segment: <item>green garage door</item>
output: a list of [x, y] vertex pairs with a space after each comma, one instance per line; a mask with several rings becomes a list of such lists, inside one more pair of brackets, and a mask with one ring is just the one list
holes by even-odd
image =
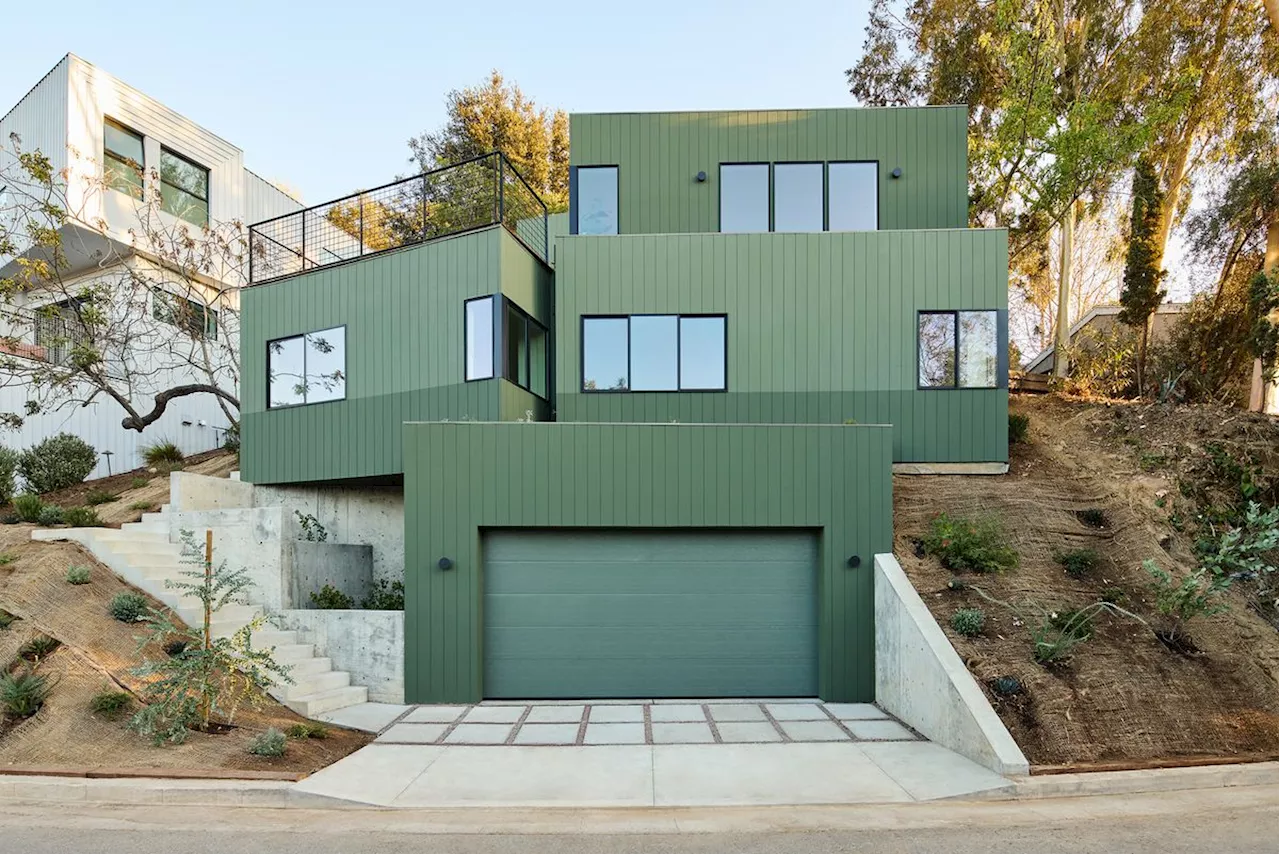
[[484, 537], [484, 695], [489, 698], [726, 697], [817, 695], [817, 536], [809, 531], [530, 531], [491, 532]]

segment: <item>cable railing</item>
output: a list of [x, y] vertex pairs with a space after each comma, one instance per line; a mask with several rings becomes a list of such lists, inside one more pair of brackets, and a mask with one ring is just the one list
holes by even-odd
[[249, 284], [256, 284], [483, 227], [501, 224], [544, 262], [549, 259], [547, 206], [500, 152], [494, 152], [251, 225], [250, 230]]

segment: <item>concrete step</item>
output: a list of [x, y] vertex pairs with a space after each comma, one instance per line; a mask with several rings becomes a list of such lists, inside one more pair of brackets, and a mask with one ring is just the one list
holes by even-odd
[[175, 572], [180, 570], [195, 570], [201, 568], [194, 565], [181, 563], [176, 555], [159, 552], [143, 553], [137, 553], [111, 546], [111, 550], [136, 568], [145, 569], [156, 567], [172, 567]]
[[330, 671], [318, 674], [306, 675], [290, 672], [295, 684], [278, 685], [273, 691], [274, 696], [281, 701], [311, 697], [350, 686], [350, 674], [345, 671]]
[[[314, 656], [315, 648], [313, 644], [281, 644], [274, 646], [273, 655], [276, 661], [283, 663], [293, 663], [310, 659]], [[255, 641], [254, 647], [261, 646]]]
[[366, 687], [350, 686], [327, 692], [294, 698], [284, 701], [285, 705], [304, 717], [310, 717], [327, 712], [368, 701], [368, 691]]
[[121, 526], [121, 530], [131, 535], [145, 533], [151, 533], [164, 536], [167, 539], [170, 524], [166, 521], [151, 521], [131, 523], [125, 523]]
[[171, 543], [168, 537], [167, 531], [161, 532], [146, 530], [141, 530], [127, 527], [138, 523], [127, 523], [120, 529], [102, 528], [96, 529], [95, 533], [98, 538], [112, 545], [121, 542], [150, 543], [163, 543], [178, 548], [178, 544]]
[[255, 632], [251, 637], [254, 647], [297, 645], [299, 640], [297, 631], [267, 629]]
[[167, 524], [168, 519], [166, 514], [162, 512], [144, 512], [141, 518], [141, 523], [156, 522], [164, 522]]
[[[256, 617], [260, 610], [256, 606], [239, 604], [228, 604], [213, 614], [214, 623], [229, 623], [234, 622], [240, 625], [244, 625]], [[180, 617], [191, 626], [203, 622], [203, 607], [198, 598], [194, 605], [180, 607], [178, 611]]]
[[[288, 663], [290, 675], [296, 680], [332, 671], [332, 659], [325, 657], [311, 657], [280, 663]], [[279, 660], [279, 654], [275, 657]]]
[[182, 558], [180, 546], [163, 540], [140, 539], [136, 537], [126, 537], [108, 541], [108, 547], [117, 554], [127, 557], [150, 555], [162, 555], [171, 556], [176, 562]]

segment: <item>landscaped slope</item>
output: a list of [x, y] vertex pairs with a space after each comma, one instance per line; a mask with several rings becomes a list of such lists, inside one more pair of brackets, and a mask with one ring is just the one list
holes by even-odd
[[[29, 666], [19, 658], [19, 651], [33, 638], [45, 635], [61, 642], [55, 650], [39, 657], [34, 671], [47, 677], [51, 690], [43, 707], [32, 718], [0, 720], [0, 765], [41, 767], [277, 771], [311, 773], [354, 751], [369, 740], [364, 734], [331, 728], [326, 739], [289, 739], [286, 755], [275, 759], [252, 755], [247, 750], [250, 741], [271, 726], [284, 730], [303, 720], [268, 697], [259, 710], [242, 709], [229, 732], [215, 735], [191, 732], [184, 744], [159, 747], [125, 729], [128, 713], [113, 721], [90, 711], [91, 698], [104, 691], [124, 691], [135, 695], [132, 710], [137, 710], [136, 694], [144, 682], [129, 671], [145, 658], [165, 656], [163, 649], [136, 650], [143, 627], [119, 622], [109, 614], [109, 601], [118, 593], [135, 591], [75, 544], [30, 542], [30, 525], [0, 526], [0, 609], [18, 618], [0, 630], [0, 666], [19, 674]], [[74, 565], [89, 569], [89, 583], [73, 585], [66, 580], [67, 570]]]
[[[1238, 581], [1222, 600], [1230, 610], [1189, 621], [1185, 629], [1196, 650], [1172, 651], [1152, 630], [1162, 623], [1144, 560], [1152, 559], [1179, 578], [1201, 561], [1195, 542], [1223, 530], [1220, 520], [1252, 498], [1275, 505], [1277, 419], [1220, 408], [1085, 404], [1052, 397], [1015, 397], [1010, 410], [1030, 416], [1029, 442], [1013, 446], [1009, 474], [999, 477], [895, 477], [895, 554], [1034, 766], [1115, 762], [1138, 764], [1163, 760], [1275, 758], [1277, 750], [1277, 633], [1248, 595], [1252, 582]], [[1018, 556], [1018, 567], [1000, 573], [951, 572], [923, 544], [933, 520], [943, 511], [953, 517], [995, 521]], [[1046, 615], [1064, 615], [1102, 600], [1110, 600], [1148, 623], [1111, 611], [1097, 616], [1088, 639], [1074, 647], [1067, 662], [1045, 666], [1034, 662], [1032, 632]], [[978, 637], [964, 637], [952, 627], [953, 616], [960, 608], [981, 608], [986, 620]], [[1069, 576], [1058, 558], [1071, 550], [1093, 550], [1098, 564]], [[1014, 676], [1020, 691], [1002, 696], [992, 688], [999, 676]]]

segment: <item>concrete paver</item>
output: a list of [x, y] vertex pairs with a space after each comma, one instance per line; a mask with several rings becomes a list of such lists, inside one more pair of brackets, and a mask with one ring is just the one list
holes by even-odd
[[448, 728], [446, 724], [416, 723], [397, 723], [385, 731], [374, 741], [379, 742], [427, 744], [435, 743]]
[[584, 705], [562, 705], [548, 706], [539, 704], [534, 706], [526, 720], [526, 724], [545, 723], [575, 723], [581, 721], [584, 711]]
[[412, 707], [407, 705], [380, 703], [363, 703], [314, 716], [316, 720], [347, 728], [376, 733], [388, 726]]
[[768, 704], [766, 708], [770, 716], [779, 721], [791, 720], [796, 721], [829, 721], [830, 717], [823, 709], [822, 704], [816, 703], [795, 703], [791, 704]]
[[471, 708], [463, 718], [463, 722], [468, 724], [489, 723], [514, 723], [519, 720], [524, 711], [524, 706], [488, 706], [482, 705]]
[[653, 722], [652, 727], [652, 737], [654, 744], [714, 743], [714, 737], [709, 725], [704, 722], [681, 722], [669, 723]]
[[712, 719], [718, 722], [725, 721], [767, 721], [764, 713], [758, 704], [735, 704], [707, 705]]
[[824, 708], [840, 720], [879, 719], [888, 718], [888, 715], [875, 705], [864, 703], [841, 704], [835, 703], [826, 703]]
[[429, 705], [416, 707], [413, 711], [404, 718], [402, 722], [419, 723], [452, 723], [460, 718], [469, 706], [455, 705]]
[[783, 739], [768, 721], [744, 721], [730, 722], [717, 722], [717, 729], [723, 743], [756, 743], [777, 742]]
[[589, 745], [628, 745], [632, 744], [641, 745], [645, 744], [645, 729], [642, 722], [630, 723], [594, 723], [588, 722], [583, 743]]
[[594, 723], [642, 723], [644, 719], [644, 706], [631, 704], [633, 705], [605, 705], [593, 706], [590, 713], [589, 722]]
[[527, 723], [518, 730], [513, 744], [522, 745], [574, 745], [577, 739], [579, 727], [578, 723]]
[[856, 739], [863, 740], [912, 740], [916, 738], [908, 729], [895, 721], [889, 720], [849, 720], [844, 722]]
[[488, 723], [476, 724], [465, 722], [456, 726], [445, 738], [445, 742], [451, 744], [496, 745], [505, 743], [513, 728], [511, 724], [492, 724]]
[[779, 725], [792, 741], [803, 742], [850, 741], [849, 735], [830, 719], [821, 721], [817, 720], [779, 721]]
[[650, 716], [653, 723], [698, 722], [706, 721], [706, 716], [701, 705], [683, 703], [666, 705], [662, 704], [656, 704], [650, 707]]

